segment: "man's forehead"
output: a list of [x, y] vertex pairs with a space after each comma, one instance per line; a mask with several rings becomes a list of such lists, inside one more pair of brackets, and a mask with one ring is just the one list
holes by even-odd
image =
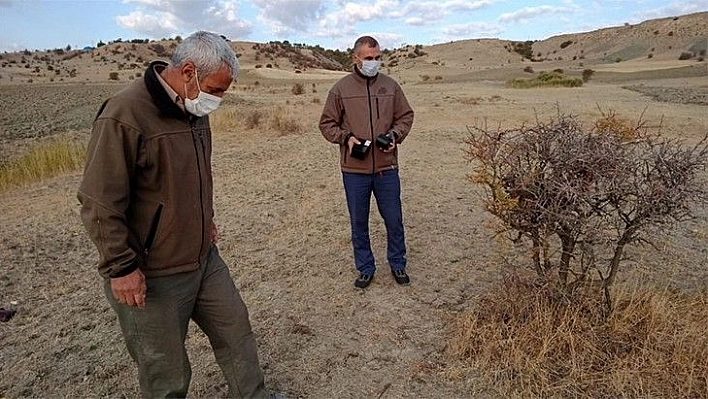
[[357, 49], [357, 54], [375, 54], [380, 53], [380, 47], [378, 46], [373, 46], [363, 45]]

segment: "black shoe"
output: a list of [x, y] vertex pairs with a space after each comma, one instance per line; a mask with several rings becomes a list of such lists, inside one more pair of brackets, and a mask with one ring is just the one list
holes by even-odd
[[355, 284], [354, 282], [355, 287], [363, 289], [369, 286], [373, 278], [373, 274], [360, 273], [359, 277], [355, 280]]
[[406, 269], [401, 269], [397, 270], [392, 270], [392, 274], [396, 282], [400, 285], [406, 285], [410, 283], [410, 279], [405, 270]]

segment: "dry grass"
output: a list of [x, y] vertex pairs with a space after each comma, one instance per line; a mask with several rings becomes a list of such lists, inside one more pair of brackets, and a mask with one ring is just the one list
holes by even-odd
[[21, 186], [33, 182], [56, 176], [63, 173], [77, 170], [83, 167], [87, 145], [70, 139], [61, 139], [48, 143], [40, 144], [33, 147], [24, 155], [10, 162], [0, 165], [0, 193], [12, 187]]
[[520, 88], [522, 89], [527, 88], [550, 87], [578, 87], [582, 86], [584, 82], [583, 79], [577, 78], [570, 78], [556, 71], [551, 72], [542, 72], [536, 77], [532, 79], [514, 79], [507, 82], [507, 86], [513, 88]]
[[516, 278], [508, 278], [482, 297], [475, 308], [459, 318], [449, 349], [451, 355], [463, 363], [457, 373], [479, 374], [493, 386], [508, 394], [526, 397], [706, 397], [708, 373], [708, 293], [679, 293], [647, 287], [617, 287], [614, 312], [608, 316], [603, 309], [601, 296], [590, 291], [580, 296], [574, 296], [572, 301], [550, 286], [539, 287]]
[[211, 127], [214, 132], [228, 131], [232, 131], [240, 129], [251, 130], [258, 129], [273, 133], [278, 136], [303, 133], [305, 128], [297, 114], [296, 110], [289, 106], [277, 105], [269, 108], [264, 111], [259, 108], [250, 108], [220, 107], [210, 118]]

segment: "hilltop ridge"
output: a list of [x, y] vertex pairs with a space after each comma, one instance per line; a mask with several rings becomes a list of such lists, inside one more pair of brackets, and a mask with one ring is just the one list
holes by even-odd
[[[686, 15], [649, 20], [638, 24], [604, 28], [588, 32], [564, 34], [542, 40], [521, 42], [490, 38], [469, 39], [425, 46], [419, 44], [384, 50], [384, 65], [388, 72], [403, 74], [409, 70], [427, 71], [443, 69], [465, 72], [507, 67], [527, 63], [546, 64], [570, 68], [584, 68], [597, 65], [635, 61], [648, 62], [647, 68], [664, 68], [662, 62], [673, 61], [704, 62], [708, 45], [708, 11]], [[181, 37], [156, 41], [136, 39], [127, 41], [119, 40], [95, 48], [85, 49], [61, 49], [7, 53], [0, 54], [0, 84], [46, 82], [98, 82], [131, 80], [139, 77], [147, 63], [155, 59], [168, 59]], [[273, 41], [266, 43], [243, 41], [230, 41], [231, 45], [237, 53], [244, 70], [269, 69], [300, 73], [307, 70], [345, 71], [351, 68], [347, 51], [325, 49], [317, 45], [293, 44], [287, 41]]]

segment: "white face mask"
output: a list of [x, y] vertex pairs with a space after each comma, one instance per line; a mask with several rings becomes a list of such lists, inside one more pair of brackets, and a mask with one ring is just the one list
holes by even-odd
[[[201, 91], [196, 70], [195, 73], [195, 78], [197, 81], [197, 85], [199, 92], [195, 99], [184, 98], [185, 109], [190, 113], [198, 117], [204, 116], [212, 112], [218, 108], [222, 99], [220, 97]], [[187, 92], [185, 82], [185, 97]]]
[[377, 75], [381, 64], [381, 60], [362, 60], [362, 65], [360, 71], [363, 75], [369, 77], [373, 77]]

